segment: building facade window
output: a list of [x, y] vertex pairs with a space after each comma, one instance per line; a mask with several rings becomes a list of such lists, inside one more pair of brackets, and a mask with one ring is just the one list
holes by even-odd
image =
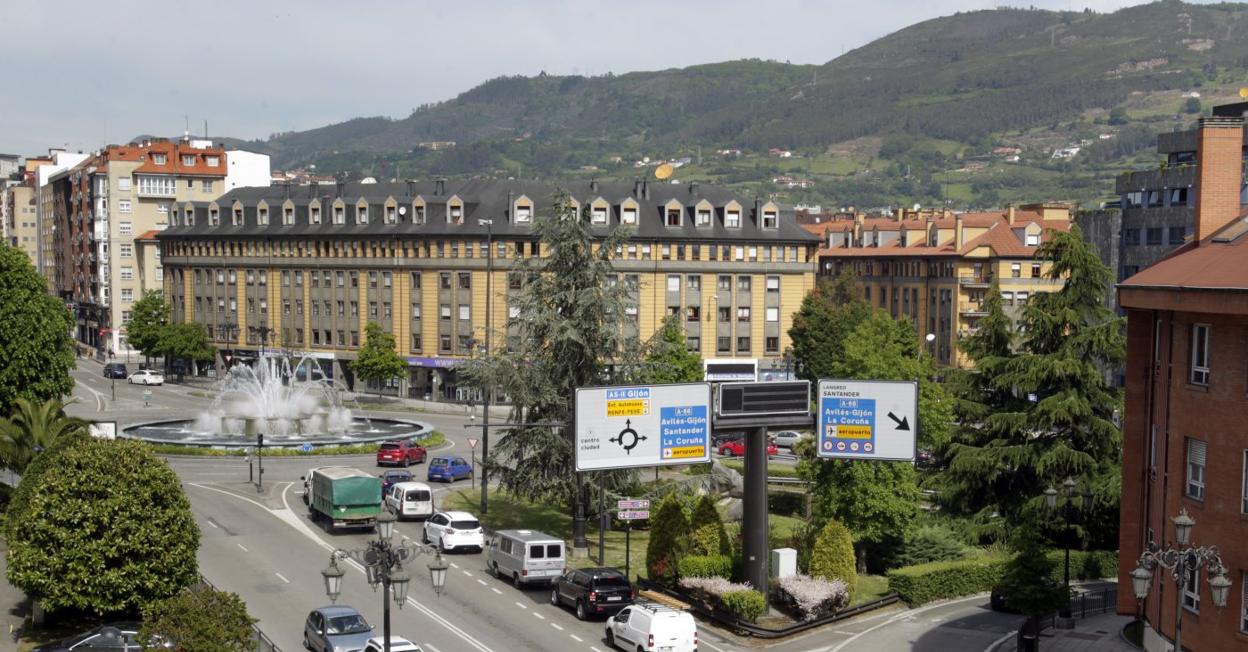
[[1242, 459], [1243, 463], [1242, 468], [1241, 491], [1241, 514], [1248, 514], [1248, 448], [1243, 453]]
[[1183, 590], [1183, 604], [1184, 608], [1195, 613], [1199, 613], [1200, 601], [1200, 575], [1199, 568], [1194, 566], [1186, 570], [1186, 581]]
[[119, 252], [121, 257], [133, 257], [133, 244], [129, 243], [121, 243], [119, 246]]
[[1188, 438], [1187, 443], [1187, 467], [1185, 492], [1188, 497], [1198, 500], [1204, 500], [1206, 487], [1206, 458], [1207, 446], [1205, 441]]
[[1208, 386], [1210, 378], [1209, 355], [1210, 324], [1194, 324], [1192, 328], [1192, 338], [1190, 368], [1190, 382], [1195, 385]]

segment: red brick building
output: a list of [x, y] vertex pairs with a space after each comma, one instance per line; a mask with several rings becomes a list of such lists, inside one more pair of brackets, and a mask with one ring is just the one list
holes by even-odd
[[[1248, 650], [1248, 240], [1248, 219], [1241, 204], [1244, 119], [1219, 112], [1200, 121], [1196, 178], [1197, 201], [1194, 237], [1170, 255], [1119, 285], [1119, 302], [1128, 319], [1126, 390], [1121, 515], [1118, 612], [1140, 615], [1147, 621], [1146, 650], [1171, 650], [1178, 604], [1182, 603], [1182, 642], [1187, 650]], [[1132, 597], [1130, 574], [1146, 543], [1173, 544], [1174, 530], [1170, 520], [1183, 508], [1196, 520], [1191, 544], [1218, 547], [1233, 585], [1225, 609], [1214, 608], [1208, 589], [1209, 574], [1204, 572], [1179, 595], [1170, 572], [1157, 568], [1148, 598], [1140, 604]]]

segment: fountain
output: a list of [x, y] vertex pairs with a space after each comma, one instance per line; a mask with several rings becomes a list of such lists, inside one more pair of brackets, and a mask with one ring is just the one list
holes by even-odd
[[216, 386], [216, 395], [208, 408], [194, 419], [151, 422], [124, 428], [121, 436], [155, 443], [234, 448], [251, 446], [262, 433], [266, 446], [306, 446], [345, 445], [396, 439], [420, 439], [432, 433], [432, 426], [416, 422], [353, 416], [351, 409], [343, 405], [336, 387], [322, 372], [316, 359], [306, 357], [268, 357], [257, 361], [254, 366], [235, 365]]

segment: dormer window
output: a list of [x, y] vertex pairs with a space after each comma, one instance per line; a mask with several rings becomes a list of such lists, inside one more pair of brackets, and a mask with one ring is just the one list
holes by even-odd
[[453, 224], [463, 224], [464, 214], [462, 201], [455, 197], [451, 197], [447, 203], [447, 222]]
[[703, 207], [701, 206], [697, 208], [696, 214], [695, 225], [698, 227], [709, 227], [711, 224], [711, 209], [708, 207]]
[[295, 212], [292, 206], [283, 207], [283, 225], [289, 226], [295, 224]]
[[638, 213], [637, 207], [633, 205], [626, 205], [621, 210], [621, 223], [625, 225], [636, 225]]
[[604, 205], [594, 205], [591, 209], [591, 224], [596, 225], [606, 225], [608, 222], [608, 207]]
[[413, 213], [412, 220], [414, 224], [422, 225], [426, 223], [426, 208], [424, 202], [418, 202], [413, 205]]
[[195, 223], [193, 210], [189, 207], [184, 210], [185, 222], [186, 226], [194, 226]]
[[1040, 242], [1040, 234], [1036, 233], [1028, 233], [1025, 237], [1026, 246], [1033, 247], [1039, 246]]
[[386, 224], [397, 224], [397, 207], [393, 205], [387, 205], [385, 208], [385, 216], [384, 220]]
[[220, 156], [205, 156], [205, 162], [208, 167], [220, 167]]
[[267, 207], [259, 207], [257, 210], [257, 219], [258, 225], [265, 226], [269, 224], [269, 218], [268, 211]]
[[195, 156], [193, 155], [187, 154], [182, 156], [182, 165], [190, 167], [195, 165]]
[[368, 206], [362, 203], [357, 205], [356, 220], [356, 224], [369, 224]]
[[345, 224], [345, 206], [341, 204], [336, 204], [333, 208], [333, 223], [337, 225]]
[[321, 224], [321, 211], [319, 205], [313, 205], [309, 207], [309, 224]]
[[513, 222], [517, 224], [526, 224], [531, 223], [533, 215], [533, 206], [531, 201], [526, 197], [523, 196], [515, 200], [512, 207], [514, 219]]
[[153, 164], [158, 165], [167, 165], [167, 155], [163, 153], [154, 153], [152, 156], [152, 160]]
[[232, 225], [237, 226], [241, 225], [243, 221], [243, 209], [240, 207], [234, 207], [232, 214]]
[[217, 208], [214, 207], [209, 209], [208, 215], [209, 225], [212, 226], [219, 226], [219, 212]]
[[764, 208], [762, 215], [762, 228], [767, 229], [778, 229], [778, 211], [774, 208]]
[[664, 224], [669, 227], [678, 227], [682, 225], [682, 217], [683, 207], [674, 201], [665, 206], [664, 213]]
[[730, 228], [740, 228], [740, 220], [741, 216], [740, 209], [728, 209], [725, 213], [725, 227]]

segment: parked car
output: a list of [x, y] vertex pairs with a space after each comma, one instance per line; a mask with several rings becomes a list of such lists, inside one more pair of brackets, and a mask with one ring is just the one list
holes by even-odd
[[434, 546], [443, 551], [450, 551], [458, 549], [473, 549], [479, 552], [484, 548], [484, 532], [477, 518], [470, 513], [459, 511], [438, 512], [426, 520], [423, 527], [423, 542]]
[[461, 457], [449, 457], [440, 456], [432, 458], [429, 462], [427, 472], [427, 481], [437, 480], [449, 483], [459, 479], [473, 477], [473, 467], [468, 461]]
[[[746, 443], [744, 439], [738, 439], [733, 441], [727, 442], [719, 446], [718, 449], [720, 455], [730, 457], [735, 456], [739, 457], [745, 454]], [[768, 443], [767, 448], [767, 455], [769, 458], [778, 454], [778, 450], [776, 444]]]
[[125, 364], [121, 363], [109, 363], [104, 366], [103, 372], [104, 378], [117, 379], [127, 379], [128, 373]]
[[696, 652], [698, 645], [697, 627], [693, 616], [687, 612], [654, 603], [638, 603], [627, 607], [608, 619], [605, 634], [608, 646], [631, 650], [659, 650], [674, 652]]
[[564, 604], [574, 607], [578, 620], [585, 620], [592, 614], [612, 615], [632, 603], [635, 593], [628, 580], [619, 570], [612, 568], [586, 568], [582, 569], [568, 569], [553, 582], [550, 598], [551, 604], [557, 606]]
[[66, 652], [70, 651], [87, 652], [99, 651], [118, 652], [139, 652], [144, 648], [137, 642], [137, 635], [141, 627], [141, 622], [121, 621], [106, 624], [87, 631], [65, 638], [58, 642], [47, 644], [33, 649], [32, 652]]
[[933, 452], [929, 449], [923, 449], [921, 448], [916, 451], [916, 458], [915, 463], [916, 467], [921, 469], [934, 467], [936, 462]]
[[431, 516], [434, 512], [434, 503], [432, 497], [432, 490], [428, 484], [417, 482], [400, 482], [392, 485], [384, 494], [384, 500], [386, 507], [400, 519], [407, 518], [425, 518]]
[[[390, 652], [423, 652], [423, 648], [402, 637], [389, 636]], [[385, 648], [383, 637], [376, 637], [368, 640], [362, 652], [383, 652]]]
[[382, 495], [385, 496], [394, 485], [403, 482], [410, 482], [414, 480], [414, 476], [410, 471], [404, 470], [389, 470], [379, 475], [382, 482]]
[[771, 434], [771, 443], [778, 447], [788, 448], [792, 450], [796, 444], [806, 436], [801, 433], [796, 431], [782, 431]]
[[303, 644], [305, 648], [314, 652], [359, 652], [373, 635], [373, 628], [355, 608], [345, 605], [330, 605], [311, 611], [305, 621]]
[[746, 436], [744, 432], [732, 432], [728, 433], [720, 433], [712, 435], [712, 448], [717, 450], [721, 446], [729, 442], [744, 438]]
[[406, 467], [413, 463], [424, 463], [427, 452], [425, 448], [415, 444], [408, 440], [383, 441], [376, 452], [376, 465], [381, 466], [387, 464], [392, 464]]
[[140, 370], [129, 376], [128, 381], [130, 384], [153, 385], [163, 385], [164, 380], [163, 375], [158, 372], [151, 370]]
[[516, 588], [523, 588], [525, 584], [536, 583], [549, 584], [562, 574], [566, 565], [563, 539], [533, 530], [497, 530], [486, 543], [486, 568], [496, 577], [510, 579]]

